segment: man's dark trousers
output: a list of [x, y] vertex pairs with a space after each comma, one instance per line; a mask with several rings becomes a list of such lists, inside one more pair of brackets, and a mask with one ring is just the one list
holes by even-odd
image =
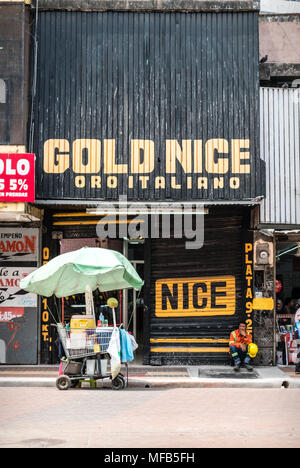
[[233, 358], [235, 366], [239, 366], [243, 363], [248, 364], [250, 364], [251, 358], [248, 354], [247, 351], [243, 351], [240, 347], [232, 346], [230, 346], [230, 353], [232, 358]]

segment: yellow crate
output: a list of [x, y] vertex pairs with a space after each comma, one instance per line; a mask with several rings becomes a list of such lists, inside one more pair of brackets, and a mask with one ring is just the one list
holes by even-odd
[[76, 329], [81, 330], [91, 329], [95, 329], [96, 326], [94, 317], [91, 315], [75, 315], [71, 317], [70, 327], [72, 331]]

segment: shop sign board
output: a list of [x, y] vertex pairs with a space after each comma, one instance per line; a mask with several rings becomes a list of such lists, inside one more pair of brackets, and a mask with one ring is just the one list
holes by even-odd
[[39, 37], [36, 110], [34, 114], [35, 133], [33, 142], [37, 160], [38, 183], [36, 197], [41, 200], [56, 199], [99, 199], [114, 200], [125, 194], [130, 200], [248, 200], [265, 195], [264, 165], [260, 158], [259, 143], [259, 121], [255, 116], [259, 115], [258, 50], [258, 13], [254, 12], [235, 15], [223, 14], [132, 13], [123, 15], [118, 12], [97, 12], [87, 15], [81, 12], [73, 12], [62, 17], [61, 12], [41, 12], [37, 33]]
[[18, 154], [0, 154], [0, 201], [9, 202], [35, 202], [35, 158], [34, 154], [25, 153], [21, 154], [17, 153]]
[[22, 261], [34, 262], [38, 262], [38, 250], [39, 230], [34, 228], [25, 229], [16, 227], [7, 227], [5, 228], [1, 228], [0, 237], [0, 266], [2, 262], [24, 262]]
[[7, 227], [1, 228], [0, 235], [0, 363], [9, 364], [36, 364], [37, 360], [37, 316], [37, 294], [29, 293], [20, 288], [20, 280], [36, 269], [38, 265], [39, 239], [39, 229], [33, 228], [22, 228], [17, 226], [15, 227]]
[[236, 304], [235, 296], [236, 292], [236, 287], [235, 276], [226, 276], [205, 277], [193, 278], [179, 278], [161, 279], [156, 281], [156, 298], [155, 315], [158, 317], [171, 317], [206, 316], [231, 315], [235, 314]]
[[36, 307], [23, 309], [25, 308], [12, 307], [0, 308], [0, 364], [37, 364], [37, 337], [36, 333], [37, 327], [37, 316]]
[[15, 307], [11, 306], [9, 307], [0, 307], [0, 323], [13, 321], [14, 320], [18, 318], [24, 317], [24, 307]]
[[0, 313], [3, 306], [4, 307], [37, 307], [37, 294], [29, 293], [20, 288], [20, 280], [25, 277], [30, 273], [35, 270], [35, 268], [29, 267], [12, 267], [0, 266]]

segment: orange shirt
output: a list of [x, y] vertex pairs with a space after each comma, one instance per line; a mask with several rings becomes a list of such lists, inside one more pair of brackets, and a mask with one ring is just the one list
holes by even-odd
[[252, 341], [252, 336], [246, 332], [246, 336], [242, 336], [239, 331], [239, 329], [238, 329], [230, 333], [229, 347], [230, 346], [235, 346], [238, 348], [242, 345], [240, 344], [246, 345], [250, 344]]

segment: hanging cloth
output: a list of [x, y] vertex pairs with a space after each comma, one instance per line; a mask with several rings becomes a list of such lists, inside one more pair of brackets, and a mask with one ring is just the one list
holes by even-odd
[[129, 362], [133, 361], [134, 358], [133, 353], [132, 342], [129, 333], [125, 330], [120, 328], [120, 336], [121, 356], [121, 361], [122, 363]]

